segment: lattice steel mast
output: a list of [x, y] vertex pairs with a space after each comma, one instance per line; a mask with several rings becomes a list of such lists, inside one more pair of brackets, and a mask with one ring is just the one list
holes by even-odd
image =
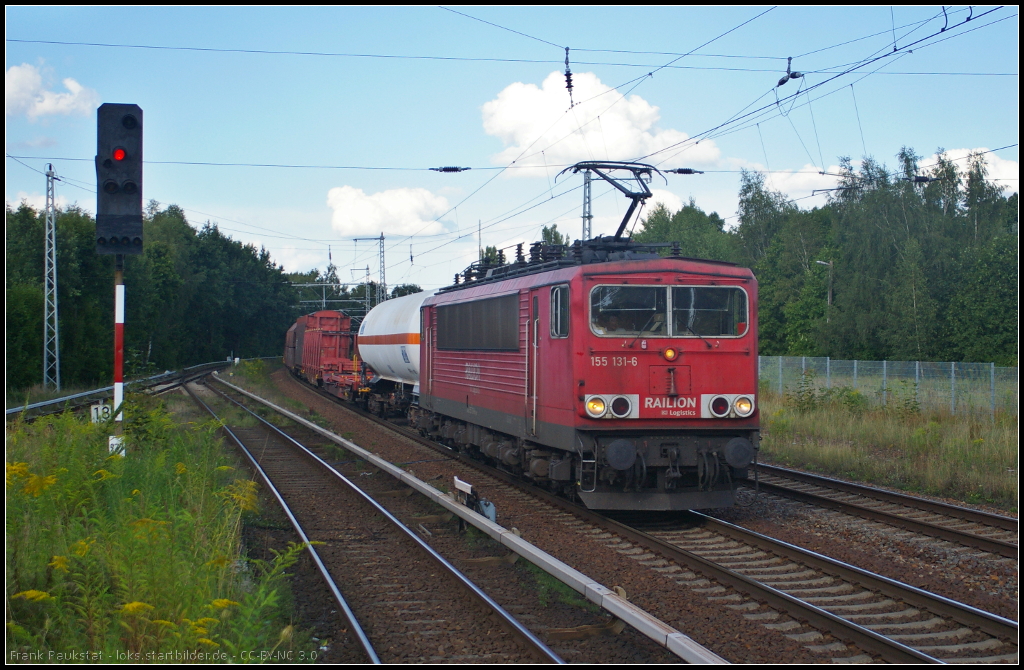
[[61, 390], [60, 371], [58, 306], [57, 285], [57, 268], [55, 214], [54, 183], [57, 179], [52, 164], [48, 164], [46, 174], [47, 180], [45, 222], [44, 281], [45, 286], [44, 297], [44, 341], [43, 364], [43, 387], [53, 387], [57, 390]]

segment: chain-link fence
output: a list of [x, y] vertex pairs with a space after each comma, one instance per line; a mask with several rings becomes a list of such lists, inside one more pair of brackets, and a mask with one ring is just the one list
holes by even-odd
[[912, 402], [921, 408], [934, 411], [989, 413], [994, 417], [997, 412], [1018, 415], [1018, 367], [1000, 367], [987, 363], [837, 360], [824, 357], [760, 356], [759, 361], [759, 376], [762, 387], [780, 394], [796, 392], [801, 389], [845, 388], [859, 391], [870, 403], [882, 405], [898, 402], [905, 405]]

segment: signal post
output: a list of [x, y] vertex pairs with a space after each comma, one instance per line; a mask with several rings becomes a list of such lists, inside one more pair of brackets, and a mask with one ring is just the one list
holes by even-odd
[[122, 405], [124, 397], [123, 384], [125, 289], [123, 273], [125, 255], [140, 255], [143, 251], [142, 184], [143, 168], [143, 114], [139, 105], [106, 103], [99, 107], [97, 113], [97, 153], [95, 161], [97, 178], [96, 253], [115, 256], [114, 380], [115, 435], [109, 437], [110, 452], [122, 451], [121, 424], [123, 417]]

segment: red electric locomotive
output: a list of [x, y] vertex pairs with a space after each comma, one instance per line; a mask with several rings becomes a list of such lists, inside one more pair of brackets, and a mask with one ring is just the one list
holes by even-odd
[[669, 510], [731, 506], [736, 485], [755, 459], [760, 430], [757, 403], [757, 284], [751, 270], [724, 263], [673, 256], [662, 257], [620, 240], [600, 239], [570, 247], [571, 257], [560, 257], [566, 248], [534, 244], [530, 260], [497, 267], [476, 267], [464, 283], [445, 288], [422, 303], [418, 403], [409, 407], [410, 420], [424, 432], [461, 450], [481, 455], [508, 470], [581, 499], [590, 509]]

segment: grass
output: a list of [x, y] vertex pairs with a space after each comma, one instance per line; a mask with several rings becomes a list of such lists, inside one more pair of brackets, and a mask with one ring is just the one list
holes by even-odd
[[[286, 570], [298, 559], [303, 547], [295, 544], [268, 562], [246, 560], [241, 551], [240, 529], [244, 518], [257, 512], [257, 484], [240, 475], [216, 435], [214, 423], [178, 425], [163, 403], [151, 397], [128, 396], [124, 433], [126, 456], [110, 455], [106, 444], [111, 425], [92, 424], [67, 412], [29, 424], [18, 421], [7, 426], [6, 480], [7, 646], [8, 660], [33, 660], [29, 653], [42, 653], [38, 660], [61, 658], [53, 655], [89, 651], [88, 660], [107, 662], [130, 659], [138, 661], [180, 660], [185, 653], [195, 660], [238, 662], [242, 651], [313, 649], [312, 643], [289, 623], [284, 607], [287, 600]], [[169, 396], [167, 403], [188, 403], [187, 399]]]
[[517, 562], [517, 566], [521, 564], [523, 569], [533, 577], [537, 587], [539, 604], [543, 607], [548, 607], [552, 598], [565, 604], [593, 612], [601, 611], [599, 607], [586, 599], [573, 589], [534, 564], [522, 558]]
[[871, 407], [861, 394], [848, 388], [819, 389], [803, 383], [795, 393], [781, 396], [764, 388], [759, 396], [763, 435], [760, 454], [767, 461], [860, 481], [974, 503], [986, 503], [1015, 513], [1017, 509], [1018, 429], [1016, 416], [997, 414], [995, 420], [989, 415], [923, 412], [911, 393], [895, 395], [886, 408]]

